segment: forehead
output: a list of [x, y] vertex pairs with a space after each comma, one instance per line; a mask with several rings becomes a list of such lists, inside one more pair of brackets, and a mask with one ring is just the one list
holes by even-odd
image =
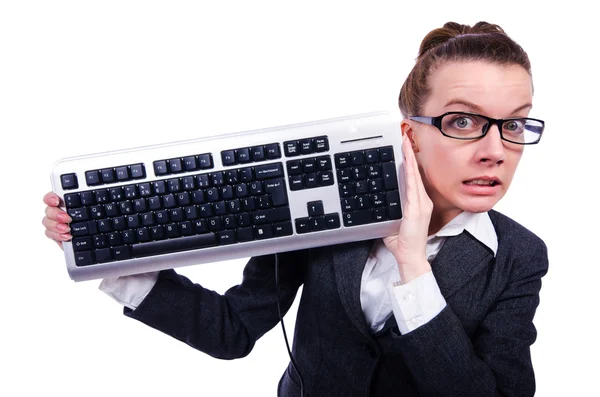
[[471, 103], [479, 107], [481, 112], [490, 117], [502, 118], [511, 115], [514, 110], [526, 104], [531, 103], [533, 92], [531, 76], [524, 68], [518, 65], [505, 66], [481, 61], [473, 61], [469, 62], [451, 63], [442, 66], [432, 72], [429, 78], [430, 95], [424, 107], [427, 115], [452, 110], [465, 110], [474, 111], [474, 109], [466, 109], [465, 105], [452, 105], [449, 103], [460, 101]]

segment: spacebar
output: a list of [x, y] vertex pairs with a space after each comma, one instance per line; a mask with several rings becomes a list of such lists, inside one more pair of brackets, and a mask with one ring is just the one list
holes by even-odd
[[181, 251], [203, 248], [217, 245], [216, 237], [214, 233], [209, 233], [205, 234], [151, 242], [141, 243], [132, 245], [132, 253], [133, 257], [143, 257], [176, 252]]

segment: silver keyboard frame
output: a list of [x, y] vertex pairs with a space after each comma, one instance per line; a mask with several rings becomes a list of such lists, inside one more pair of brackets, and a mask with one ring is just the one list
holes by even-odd
[[[279, 162], [283, 165], [294, 234], [289, 236], [231, 244], [141, 258], [103, 263], [79, 267], [75, 265], [74, 253], [71, 241], [63, 243], [68, 275], [75, 281], [109, 278], [213, 262], [275, 253], [384, 237], [396, 233], [402, 220], [396, 220], [349, 227], [344, 227], [337, 180], [337, 172], [334, 155], [338, 153], [393, 145], [400, 197], [403, 214], [406, 195], [404, 180], [404, 158], [401, 148], [402, 141], [399, 117], [389, 112], [374, 112], [335, 118], [188, 140], [74, 157], [64, 158], [55, 163], [51, 172], [52, 190], [62, 198], [64, 194], [152, 181]], [[289, 190], [286, 161], [320, 156], [326, 154], [331, 156], [334, 185], [294, 191]], [[295, 218], [307, 217], [307, 201], [323, 200], [325, 213], [340, 213], [340, 228], [296, 235]], [[85, 171], [144, 162], [146, 178], [88, 187], [85, 178]], [[279, 159], [226, 166], [222, 166], [221, 151], [267, 144], [276, 142], [280, 144], [281, 155]], [[214, 168], [172, 174], [156, 177], [153, 167], [153, 161], [212, 152]], [[329, 142], [329, 151], [291, 157], [285, 157], [283, 142], [327, 135]], [[62, 190], [60, 175], [76, 172], [79, 184], [78, 189]], [[65, 210], [63, 200], [60, 207]]]

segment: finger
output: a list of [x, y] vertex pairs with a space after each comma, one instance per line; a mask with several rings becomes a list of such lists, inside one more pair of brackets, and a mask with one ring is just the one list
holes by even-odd
[[55, 241], [63, 242], [64, 241], [68, 241], [72, 239], [71, 235], [67, 233], [63, 234], [55, 232], [49, 230], [45, 230], [45, 235], [49, 238]]
[[60, 197], [56, 194], [53, 192], [49, 192], [43, 196], [43, 202], [49, 206], [55, 207], [59, 206], [60, 202]]
[[409, 202], [418, 203], [418, 182], [416, 174], [419, 172], [410, 140], [405, 134], [405, 138], [403, 144], [403, 150], [405, 157], [405, 178], [407, 198]]
[[57, 222], [46, 217], [44, 217], [42, 221], [42, 223], [45, 227], [48, 230], [53, 232], [62, 233], [67, 233], [70, 231], [70, 227], [67, 224], [63, 223]]
[[72, 219], [65, 211], [57, 207], [55, 207], [47, 206], [45, 210], [46, 217], [50, 219], [51, 220], [61, 223], [69, 223], [73, 220]]

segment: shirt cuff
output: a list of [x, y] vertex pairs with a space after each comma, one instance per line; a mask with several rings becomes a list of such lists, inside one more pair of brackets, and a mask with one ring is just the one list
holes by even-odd
[[403, 335], [408, 333], [427, 323], [441, 312], [446, 307], [446, 302], [439, 288], [432, 271], [430, 271], [405, 284], [401, 284], [392, 277], [389, 282], [387, 289], [392, 305], [393, 312], [400, 331]]
[[121, 304], [132, 310], [135, 310], [155, 285], [158, 279], [159, 272], [151, 272], [149, 273], [139, 274], [115, 278], [105, 279], [99, 284], [99, 289], [107, 294]]

